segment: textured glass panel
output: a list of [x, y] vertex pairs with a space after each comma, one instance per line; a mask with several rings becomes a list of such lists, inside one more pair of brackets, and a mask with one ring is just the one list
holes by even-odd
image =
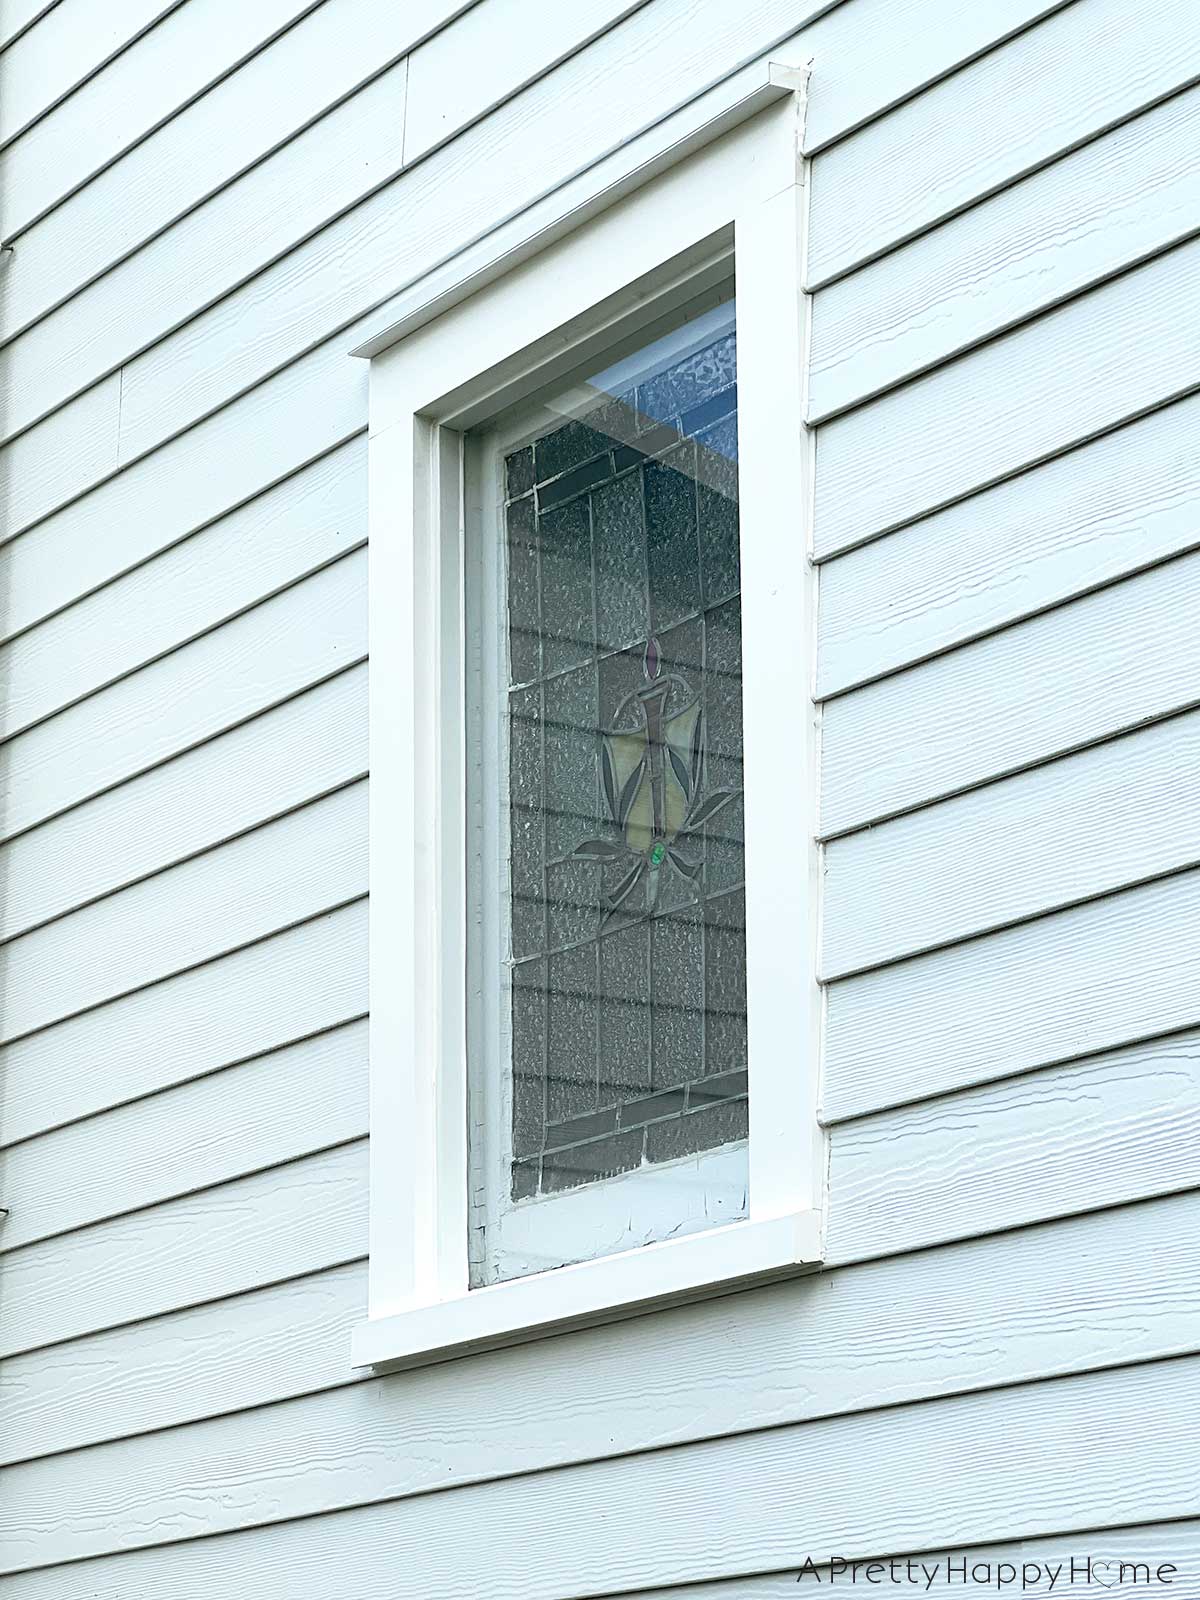
[[542, 654], [544, 671], [550, 675], [592, 659], [594, 626], [589, 498], [585, 495], [537, 516], [542, 582]]
[[597, 1108], [597, 1017], [596, 948], [591, 942], [555, 955], [548, 960], [548, 1044], [547, 1143], [553, 1142], [553, 1125]]
[[667, 453], [661, 460], [646, 463], [644, 477], [651, 618], [651, 627], [658, 632], [700, 607], [700, 579], [694, 445], [689, 442]]
[[592, 382], [597, 404], [577, 413], [507, 457], [507, 626], [510, 674], [508, 743], [511, 918], [512, 1083], [511, 1200], [522, 1204], [745, 1140], [747, 1111], [736, 377], [736, 344], [728, 307], [708, 334], [672, 336], [668, 355], [633, 358]]
[[511, 939], [512, 953], [517, 959], [545, 948], [545, 849], [544, 842], [542, 685], [536, 684], [528, 688], [515, 690], [509, 696]]
[[540, 584], [535, 505], [532, 496], [508, 503], [506, 510], [508, 545], [508, 602], [511, 680], [515, 683], [528, 683], [539, 677], [541, 672], [541, 655]]
[[646, 611], [646, 556], [641, 473], [628, 472], [596, 489], [592, 497], [596, 571], [597, 641], [602, 652], [619, 649], [638, 640], [644, 631]]

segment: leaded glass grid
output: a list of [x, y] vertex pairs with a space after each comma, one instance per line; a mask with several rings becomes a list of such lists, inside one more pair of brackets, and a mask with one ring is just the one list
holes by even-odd
[[746, 1139], [747, 1109], [736, 338], [730, 303], [701, 343], [607, 394], [604, 379], [591, 380], [596, 403], [507, 455], [504, 464], [507, 561], [509, 842], [513, 1201], [549, 1194]]

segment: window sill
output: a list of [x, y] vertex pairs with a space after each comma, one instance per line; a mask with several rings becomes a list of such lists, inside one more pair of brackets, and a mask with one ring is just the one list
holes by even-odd
[[817, 1267], [821, 1263], [819, 1215], [814, 1211], [801, 1211], [763, 1221], [746, 1221], [483, 1288], [453, 1299], [371, 1319], [353, 1330], [352, 1365], [384, 1370], [411, 1368], [625, 1318], [694, 1300], [718, 1296]]

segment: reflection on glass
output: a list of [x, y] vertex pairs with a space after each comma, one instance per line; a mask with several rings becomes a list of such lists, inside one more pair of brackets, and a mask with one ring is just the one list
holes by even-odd
[[519, 1202], [745, 1140], [747, 1115], [736, 355], [732, 302], [676, 335], [591, 380], [573, 416], [506, 457], [512, 1143], [511, 1194]]

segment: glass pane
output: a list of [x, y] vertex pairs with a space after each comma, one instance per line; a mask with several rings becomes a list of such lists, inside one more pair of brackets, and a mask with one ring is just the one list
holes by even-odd
[[[530, 1206], [619, 1177], [682, 1162], [740, 1145], [740, 1160], [725, 1158], [721, 1175], [737, 1174], [744, 1209], [747, 1096], [735, 325], [731, 301], [572, 391], [574, 414], [505, 456], [507, 807], [509, 913], [499, 977], [511, 1007], [510, 1134], [506, 1207]], [[664, 1231], [682, 1231], [738, 1214], [694, 1203]], [[583, 1237], [563, 1259], [583, 1259], [603, 1246]]]

